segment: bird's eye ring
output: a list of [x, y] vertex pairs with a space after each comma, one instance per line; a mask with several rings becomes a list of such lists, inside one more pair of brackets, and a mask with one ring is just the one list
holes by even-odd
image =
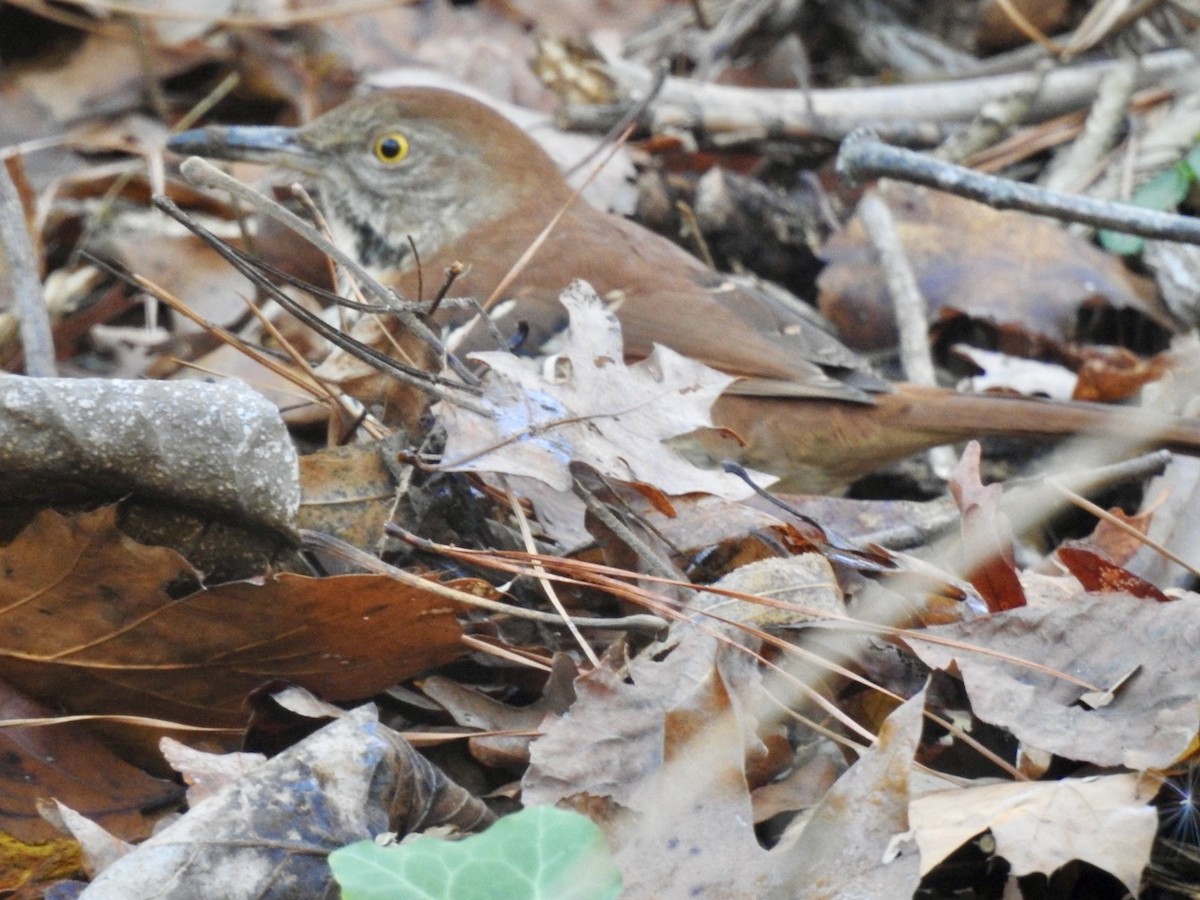
[[389, 165], [398, 163], [404, 160], [408, 154], [409, 146], [407, 138], [399, 132], [391, 132], [380, 135], [375, 139], [373, 147], [375, 158], [385, 164]]

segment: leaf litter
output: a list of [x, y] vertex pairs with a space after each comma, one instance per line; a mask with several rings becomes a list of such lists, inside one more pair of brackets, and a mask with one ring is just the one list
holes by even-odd
[[[993, 551], [959, 578], [926, 535], [928, 559], [804, 538], [791, 512], [748, 505], [746, 482], [690, 463], [661, 442], [712, 424], [707, 409], [730, 379], [666, 350], [627, 366], [615, 318], [579, 283], [563, 298], [571, 323], [562, 350], [539, 369], [509, 353], [481, 354], [484, 412], [446, 403], [433, 412], [445, 435], [439, 466], [387, 444], [369, 445], [359, 475], [297, 475], [285, 451], [252, 478], [235, 422], [219, 437], [205, 413], [137, 411], [140, 432], [174, 439], [102, 470], [82, 456], [49, 481], [77, 480], [57, 511], [9, 464], [10, 495], [27, 490], [0, 549], [0, 672], [15, 698], [5, 706], [14, 771], [1, 779], [6, 790], [30, 778], [29, 760], [44, 761], [31, 791], [0, 806], [4, 833], [31, 846], [48, 834], [37, 808], [75, 837], [92, 896], [325, 896], [332, 888], [325, 855], [350, 841], [444, 826], [471, 831], [520, 802], [574, 807], [601, 825], [630, 896], [935, 897], [952, 860], [973, 847], [1012, 878], [1056, 878], [1081, 859], [1136, 894], [1156, 843], [1155, 793], [1166, 777], [1185, 820], [1197, 725], [1195, 597], [1160, 581], [1149, 551], [1071, 552], [1052, 574], [1033, 572], [972, 447], [954, 480], [964, 524], [957, 549]], [[966, 315], [996, 326], [1004, 343], [1040, 343], [1062, 362], [1081, 357], [1071, 323], [1095, 286], [1103, 301], [1169, 327], [1145, 282], [1090, 246], [1047, 225], [894, 185], [888, 189], [947, 329]], [[207, 24], [146, 29], [141, 51], [109, 56], [112, 15], [64, 68], [12, 78], [5, 134], [13, 141], [43, 134], [105, 102], [130, 105], [137, 64], [171, 75], [223, 59], [204, 38]], [[196, 560], [236, 518], [289, 535], [302, 487], [307, 528], [344, 534], [357, 548], [395, 553], [431, 590], [376, 575], [332, 575], [346, 559], [324, 558], [324, 578], [291, 573], [294, 556], [228, 581]], [[520, 617], [552, 582], [573, 614], [618, 618], [637, 604], [674, 623], [661, 635], [588, 628], [604, 661], [579, 670], [555, 632]], [[329, 34], [349, 41], [369, 20], [350, 18], [310, 32], [312, 57], [296, 63], [270, 33], [245, 34], [247, 72], [281, 98], [299, 94], [296, 68], [322, 55], [340, 73]], [[178, 235], [155, 242], [124, 234], [116, 252], [162, 282], [176, 269], [204, 265], [211, 316], [233, 315], [231, 281]], [[853, 227], [826, 245], [825, 306], [837, 318], [878, 320], [853, 294], [882, 292], [855, 262], [865, 249]], [[204, 513], [183, 541], [122, 534], [129, 505], [70, 508], [81, 493], [96, 505], [132, 493]], [[328, 707], [292, 732], [257, 700], [298, 685], [352, 709], [331, 719]], [[1185, 475], [1132, 525], [1187, 544], [1189, 495]], [[180, 819], [144, 842], [157, 807], [171, 807], [179, 791], [143, 771], [161, 774], [164, 755], [189, 783], [209, 782]], [[507, 602], [511, 612], [473, 611], [431, 588], [468, 570], [457, 582]], [[364, 423], [402, 395], [348, 377], [333, 382], [361, 398]], [[884, 506], [806, 506], [868, 531], [890, 515]], [[1115, 395], [1123, 361], [1096, 349], [1090, 390]], [[144, 146], [146, 121], [91, 135], [97, 146]], [[47, 738], [51, 731], [84, 748], [105, 789], [87, 793], [88, 768]], [[108, 181], [87, 170], [62, 188], [76, 203]], [[1166, 355], [1130, 369], [1137, 384], [1177, 371]], [[4, 887], [70, 874], [27, 862]], [[399, 545], [388, 517], [442, 539]], [[592, 491], [620, 513], [603, 524], [578, 495]], [[533, 518], [524, 544], [501, 493]], [[256, 432], [277, 443], [282, 423], [267, 409]], [[702, 570], [726, 576], [698, 594], [687, 577]], [[84, 424], [66, 423], [66, 438], [94, 451]], [[199, 755], [257, 743], [271, 755]], [[1014, 253], [1028, 260], [1019, 291], [1008, 278]], [[51, 167], [33, 167], [26, 190], [44, 190]], [[75, 397], [88, 385], [44, 382], [40, 388]], [[54, 210], [54, 237], [69, 233], [70, 212]], [[425, 483], [423, 468], [470, 477]], [[416, 428], [426, 409], [392, 411]], [[204, 460], [204, 476], [185, 477], [189, 458]], [[508, 20], [505, 41], [520, 46], [522, 30]], [[927, 511], [913, 505], [903, 513], [921, 528]], [[340, 77], [321, 77], [320, 91], [337, 94]], [[271, 397], [281, 409], [291, 402], [276, 380]], [[354, 478], [358, 493], [336, 491], [338, 478]], [[875, 566], [846, 566], [849, 548]], [[133, 353], [121, 360], [124, 374], [139, 374]], [[379, 37], [403, 30], [371, 19]], [[438, 12], [434, 28], [467, 14]], [[113, 396], [145, 393], [138, 381]], [[118, 449], [138, 442], [111, 432]]]

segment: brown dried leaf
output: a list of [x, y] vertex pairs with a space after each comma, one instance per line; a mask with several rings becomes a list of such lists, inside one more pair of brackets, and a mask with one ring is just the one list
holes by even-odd
[[[694, 892], [734, 898], [762, 897], [774, 878], [753, 831], [748, 774], [770, 757], [757, 712], [764, 700], [757, 662], [744, 646], [732, 646], [716, 637], [717, 631], [745, 644], [757, 643], [735, 627], [704, 617], [704, 610], [736, 622], [750, 618], [767, 628], [778, 610], [706, 591], [691, 603], [695, 618], [674, 625], [669, 643], [651, 646], [628, 664], [628, 682], [602, 667], [576, 680], [578, 698], [567, 714], [547, 721], [531, 749], [531, 764], [522, 783], [525, 803], [580, 802], [580, 797], [611, 798], [630, 812], [609, 823], [610, 843], [623, 870], [629, 896], [671, 896]], [[827, 562], [815, 554], [792, 560], [767, 560], [741, 568], [718, 583], [722, 588], [773, 597], [842, 616], [841, 596]]]
[[1078, 378], [1072, 399], [1076, 400], [1114, 403], [1124, 401], [1134, 396], [1147, 384], [1161, 380], [1166, 374], [1178, 368], [1178, 358], [1169, 353], [1162, 353], [1148, 359], [1143, 359], [1122, 348], [1107, 348], [1104, 350], [1085, 354], [1077, 370]]
[[1026, 605], [1026, 599], [1015, 567], [1010, 524], [1000, 510], [1003, 489], [997, 484], [983, 486], [978, 470], [982, 451], [978, 442], [970, 441], [948, 484], [962, 515], [962, 543], [969, 560], [968, 579], [985, 600], [991, 613]]
[[301, 504], [298, 513], [298, 527], [333, 535], [367, 552], [377, 552], [383, 537], [383, 528], [396, 502], [397, 487], [383, 457], [387, 447], [377, 443], [360, 443], [327, 449], [300, 457]]
[[992, 52], [1028, 43], [1029, 33], [1014, 21], [1013, 11], [1045, 36], [1054, 34], [1063, 28], [1071, 5], [1065, 0], [1010, 0], [1006, 3], [999, 0], [986, 0], [978, 6], [977, 16], [976, 39], [981, 50]]
[[[1166, 311], [1141, 299], [1134, 280], [1120, 261], [1050, 221], [1023, 212], [999, 211], [946, 193], [888, 181], [881, 185], [933, 319], [942, 310], [954, 310], [998, 324], [1013, 323], [1059, 343], [1073, 339], [1079, 305], [1098, 298], [1117, 309], [1133, 309], [1171, 329]], [[820, 308], [838, 327], [841, 335], [854, 349], [866, 350], [896, 345], [894, 317], [883, 277], [857, 217], [826, 244], [822, 254], [828, 263], [819, 278]]]
[[1100, 553], [1077, 546], [1060, 546], [1057, 551], [1058, 558], [1088, 592], [1124, 592], [1134, 596], [1159, 602], [1170, 602], [1170, 598], [1152, 584], [1104, 558]]
[[753, 733], [756, 723], [749, 711], [756, 705], [760, 682], [752, 661], [697, 630], [667, 654], [644, 652], [628, 666], [631, 685], [602, 667], [576, 680], [577, 701], [566, 714], [543, 725], [543, 736], [531, 747], [531, 764], [523, 780], [523, 799], [528, 804], [610, 797], [628, 812], [608, 821], [610, 843], [626, 877], [625, 890], [632, 896], [666, 896], [696, 888], [729, 898], [761, 897], [764, 855], [755, 838], [746, 772], [746, 755], [761, 748]]
[[[154, 820], [142, 810], [161, 809], [182, 796], [177, 785], [150, 776], [119, 759], [92, 736], [82, 722], [48, 727], [5, 726], [0, 732], [0, 750], [6, 763], [0, 771], [0, 831], [14, 839], [32, 844], [60, 838], [62, 833], [39, 815], [38, 801], [53, 797], [71, 806], [128, 842], [147, 838]], [[53, 719], [56, 713], [25, 698], [0, 681], [0, 719]]]
[[1128, 528], [1122, 528], [1107, 519], [1100, 519], [1091, 535], [1086, 538], [1084, 545], [1101, 553], [1114, 564], [1123, 566], [1147, 545], [1145, 537], [1156, 518], [1156, 513], [1162, 498], [1153, 499], [1147, 498], [1139, 512], [1130, 515], [1118, 507], [1109, 508], [1108, 514]]
[[274, 678], [292, 681], [331, 701], [370, 697], [400, 680], [458, 656], [460, 632], [452, 603], [379, 576], [347, 576], [319, 579], [282, 574], [261, 584], [234, 583], [176, 598], [173, 592], [195, 580], [189, 565], [174, 552], [136, 543], [117, 531], [113, 507], [69, 519], [52, 512], [41, 513], [0, 555], [0, 632], [5, 650], [0, 656], [0, 676], [31, 696], [71, 712], [149, 716], [192, 725], [240, 729], [247, 720], [246, 696]]
[[908, 853], [897, 858], [888, 852], [895, 835], [908, 831], [909, 777], [922, 728], [925, 696], [923, 689], [895, 710], [884, 723], [876, 743], [829, 790], [798, 837], [781, 843], [771, 853], [784, 876], [778, 897], [803, 897], [807, 900], [838, 900], [842, 898], [911, 897], [918, 884], [918, 854]]
[[[448, 678], [434, 675], [421, 680], [421, 688], [425, 694], [445, 708], [457, 724], [489, 731], [516, 731], [535, 732], [548, 714], [564, 714], [575, 700], [573, 680], [579, 672], [567, 654], [557, 653], [554, 658], [552, 670], [541, 697], [532, 703], [517, 707], [499, 701]], [[495, 735], [470, 738], [469, 745], [473, 756], [483, 764], [490, 766], [521, 766], [529, 763], [529, 746], [533, 737], [522, 735]]]

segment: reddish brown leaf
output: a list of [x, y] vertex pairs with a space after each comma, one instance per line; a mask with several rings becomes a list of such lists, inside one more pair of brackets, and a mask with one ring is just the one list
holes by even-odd
[[[158, 809], [183, 796], [179, 786], [152, 777], [116, 758], [78, 723], [53, 726], [6, 727], [0, 731], [0, 750], [6, 763], [0, 770], [0, 831], [22, 842], [39, 843], [61, 838], [63, 834], [38, 814], [38, 801], [54, 797], [126, 841], [147, 838], [154, 821], [142, 810]], [[0, 718], [7, 720], [53, 718], [55, 711], [32, 702], [0, 681]], [[0, 888], [14, 886], [0, 877]]]
[[969, 560], [967, 578], [985, 600], [991, 613], [1026, 606], [1026, 601], [1013, 559], [1011, 536], [1008, 523], [999, 510], [1001, 488], [997, 485], [984, 486], [979, 478], [980, 446], [973, 440], [968, 445], [952, 476], [949, 486], [962, 515], [962, 541]]
[[1058, 549], [1058, 557], [1087, 591], [1105, 593], [1124, 592], [1143, 599], [1150, 599], [1159, 602], [1168, 602], [1172, 600], [1154, 585], [1123, 568], [1112, 563], [1096, 552], [1080, 547], [1063, 546]]
[[1146, 360], [1120, 348], [1106, 348], [1107, 352], [1096, 352], [1085, 355], [1077, 370], [1078, 377], [1073, 399], [1102, 402], [1120, 402], [1137, 394], [1145, 385], [1159, 380], [1176, 367], [1176, 362], [1170, 354], [1160, 354]]
[[138, 544], [117, 531], [113, 507], [70, 519], [52, 512], [41, 513], [12, 544], [0, 551], [0, 675], [29, 695], [70, 712], [143, 715], [199, 726], [241, 728], [249, 715], [243, 700], [258, 686], [275, 678], [294, 682], [331, 701], [363, 698], [458, 655], [460, 631], [452, 603], [381, 576], [348, 576], [319, 579], [282, 574], [261, 584], [242, 582], [176, 597], [171, 595], [194, 577], [186, 561], [172, 551]]
[[1113, 508], [1107, 511], [1113, 518], [1133, 529], [1133, 533], [1105, 519], [1100, 520], [1087, 540], [1088, 546], [1104, 555], [1108, 560], [1117, 565], [1125, 565], [1139, 551], [1146, 547], [1146, 539], [1157, 509], [1162, 505], [1163, 499], [1161, 496], [1154, 501], [1147, 500], [1136, 514], [1128, 514], [1119, 508]]

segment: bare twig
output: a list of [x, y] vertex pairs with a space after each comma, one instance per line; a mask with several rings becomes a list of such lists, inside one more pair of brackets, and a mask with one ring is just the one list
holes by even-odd
[[[859, 204], [858, 213], [875, 253], [894, 307], [894, 317], [898, 328], [901, 359], [907, 379], [920, 384], [936, 385], [936, 376], [928, 339], [928, 307], [895, 226], [891, 212], [877, 189], [867, 193]], [[957, 461], [957, 455], [952, 448], [943, 446], [928, 450], [928, 459], [935, 474], [944, 480], [949, 477]]]
[[152, 20], [192, 21], [209, 23], [214, 27], [278, 29], [367, 13], [396, 7], [398, 0], [349, 0], [286, 11], [277, 11], [261, 15], [216, 15], [192, 4], [172, 6], [161, 3], [153, 5], [113, 0], [66, 0], [70, 5], [87, 8], [87, 15], [72, 16], [42, 0], [11, 0], [11, 5], [22, 7], [40, 16], [63, 22], [77, 28], [90, 28], [98, 33], [130, 39], [127, 31], [96, 20], [93, 13], [98, 10]]
[[[633, 126], [640, 121], [649, 106], [658, 94], [666, 80], [668, 69], [666, 65], [659, 65], [654, 70], [654, 79], [650, 85], [646, 94], [633, 104], [586, 155], [564, 170], [564, 174], [569, 177], [582, 170], [601, 154], [611, 144], [619, 145], [623, 140], [622, 136]], [[603, 161], [605, 166], [612, 157], [610, 150]]]
[[[86, 218], [83, 232], [75, 243], [68, 265], [73, 266], [82, 252], [91, 245], [93, 236], [99, 227], [110, 218], [111, 209], [115, 201], [136, 176], [141, 168], [130, 168], [117, 177], [103, 195], [94, 213]], [[171, 134], [178, 133], [189, 128], [221, 100], [235, 89], [240, 82], [240, 74], [232, 73], [223, 79], [172, 127]], [[154, 190], [161, 190], [162, 178], [161, 152], [148, 159], [143, 155], [143, 161], [157, 163], [151, 169], [151, 182]], [[139, 41], [139, 54], [144, 48], [144, 43]], [[165, 119], [165, 110], [159, 114]]]
[[[1027, 78], [1024, 73], [928, 83], [811, 90], [749, 89], [723, 85], [693, 83], [686, 79], [668, 77], [645, 117], [645, 125], [655, 132], [690, 130], [712, 135], [735, 134], [755, 138], [809, 139], [814, 138], [840, 139], [865, 123], [890, 132], [904, 132], [908, 138], [934, 144], [945, 138], [946, 126], [972, 120], [984, 104], [1007, 97]], [[1065, 66], [1049, 73], [1029, 116], [1034, 119], [1050, 117], [1089, 104], [1102, 77], [1121, 61], [1108, 61]], [[1167, 73], [1193, 68], [1195, 59], [1188, 50], [1169, 50], [1144, 55], [1138, 81], [1140, 87], [1160, 82]], [[653, 73], [635, 63], [613, 59], [605, 67], [623, 94], [642, 97], [653, 81]]]
[[846, 137], [838, 156], [838, 172], [853, 181], [884, 176], [931, 187], [983, 203], [997, 209], [1014, 209], [1126, 233], [1200, 245], [1200, 219], [1055, 192], [1024, 183], [978, 173], [962, 167], [941, 162], [927, 155], [883, 143], [864, 130]]
[[954, 133], [932, 152], [937, 158], [953, 163], [960, 163], [973, 154], [992, 146], [1013, 130], [1014, 126], [1026, 119], [1031, 108], [1043, 89], [1047, 75], [1051, 69], [1041, 62], [1026, 73], [1024, 82], [1006, 97], [990, 101], [982, 106], [976, 117], [967, 125]]
[[262, 289], [297, 319], [327, 340], [358, 359], [406, 384], [436, 398], [461, 405], [483, 415], [486, 410], [468, 395], [479, 392], [475, 385], [467, 385], [401, 362], [345, 334], [305, 308], [272, 284], [258, 271], [256, 262], [230, 247], [195, 222], [166, 197], [154, 197], [154, 204], [187, 227], [257, 286]]
[[[551, 579], [547, 578], [543, 567], [535, 562], [532, 566], [535, 578], [541, 586], [544, 593], [568, 630], [593, 667], [601, 666], [599, 657], [580, 631], [574, 617], [569, 614], [558, 595]], [[527, 551], [531, 553], [535, 552], [536, 547], [528, 519], [521, 507], [519, 500], [508, 485], [506, 480], [501, 476], [504, 489]]]
[[225, 174], [210, 163], [198, 157], [190, 157], [181, 164], [181, 173], [195, 185], [227, 191], [253, 207], [261, 214], [274, 219], [298, 234], [315, 247], [333, 258], [353, 275], [364, 290], [382, 304], [394, 310], [405, 327], [435, 351], [468, 385], [478, 385], [478, 378], [453, 355], [448, 353], [442, 343], [410, 308], [399, 305], [396, 295], [377, 281], [363, 266], [323, 236], [316, 228], [269, 198]]
[[[511, 604], [486, 599], [389, 565], [369, 554], [331, 536], [318, 532], [301, 530], [301, 538], [306, 547], [335, 555], [367, 571], [385, 575], [403, 583], [476, 608], [550, 625], [563, 626], [564, 622], [562, 615], [517, 607]], [[656, 634], [666, 629], [669, 623], [654, 615], [632, 615], [618, 618], [571, 617], [575, 624], [581, 627], [631, 631], [652, 634]]]
[[573, 477], [573, 489], [575, 494], [583, 500], [589, 512], [637, 554], [639, 558], [649, 571], [661, 577], [670, 578], [679, 577], [680, 573], [656, 552], [651, 546], [632, 531], [613, 510], [608, 507], [579, 477]]
[[1050, 190], [1075, 191], [1084, 187], [1096, 168], [1113, 147], [1120, 131], [1126, 124], [1134, 92], [1138, 67], [1137, 59], [1130, 59], [1113, 69], [1101, 82], [1096, 101], [1088, 115], [1079, 137], [1055, 155], [1041, 179], [1041, 185]]

